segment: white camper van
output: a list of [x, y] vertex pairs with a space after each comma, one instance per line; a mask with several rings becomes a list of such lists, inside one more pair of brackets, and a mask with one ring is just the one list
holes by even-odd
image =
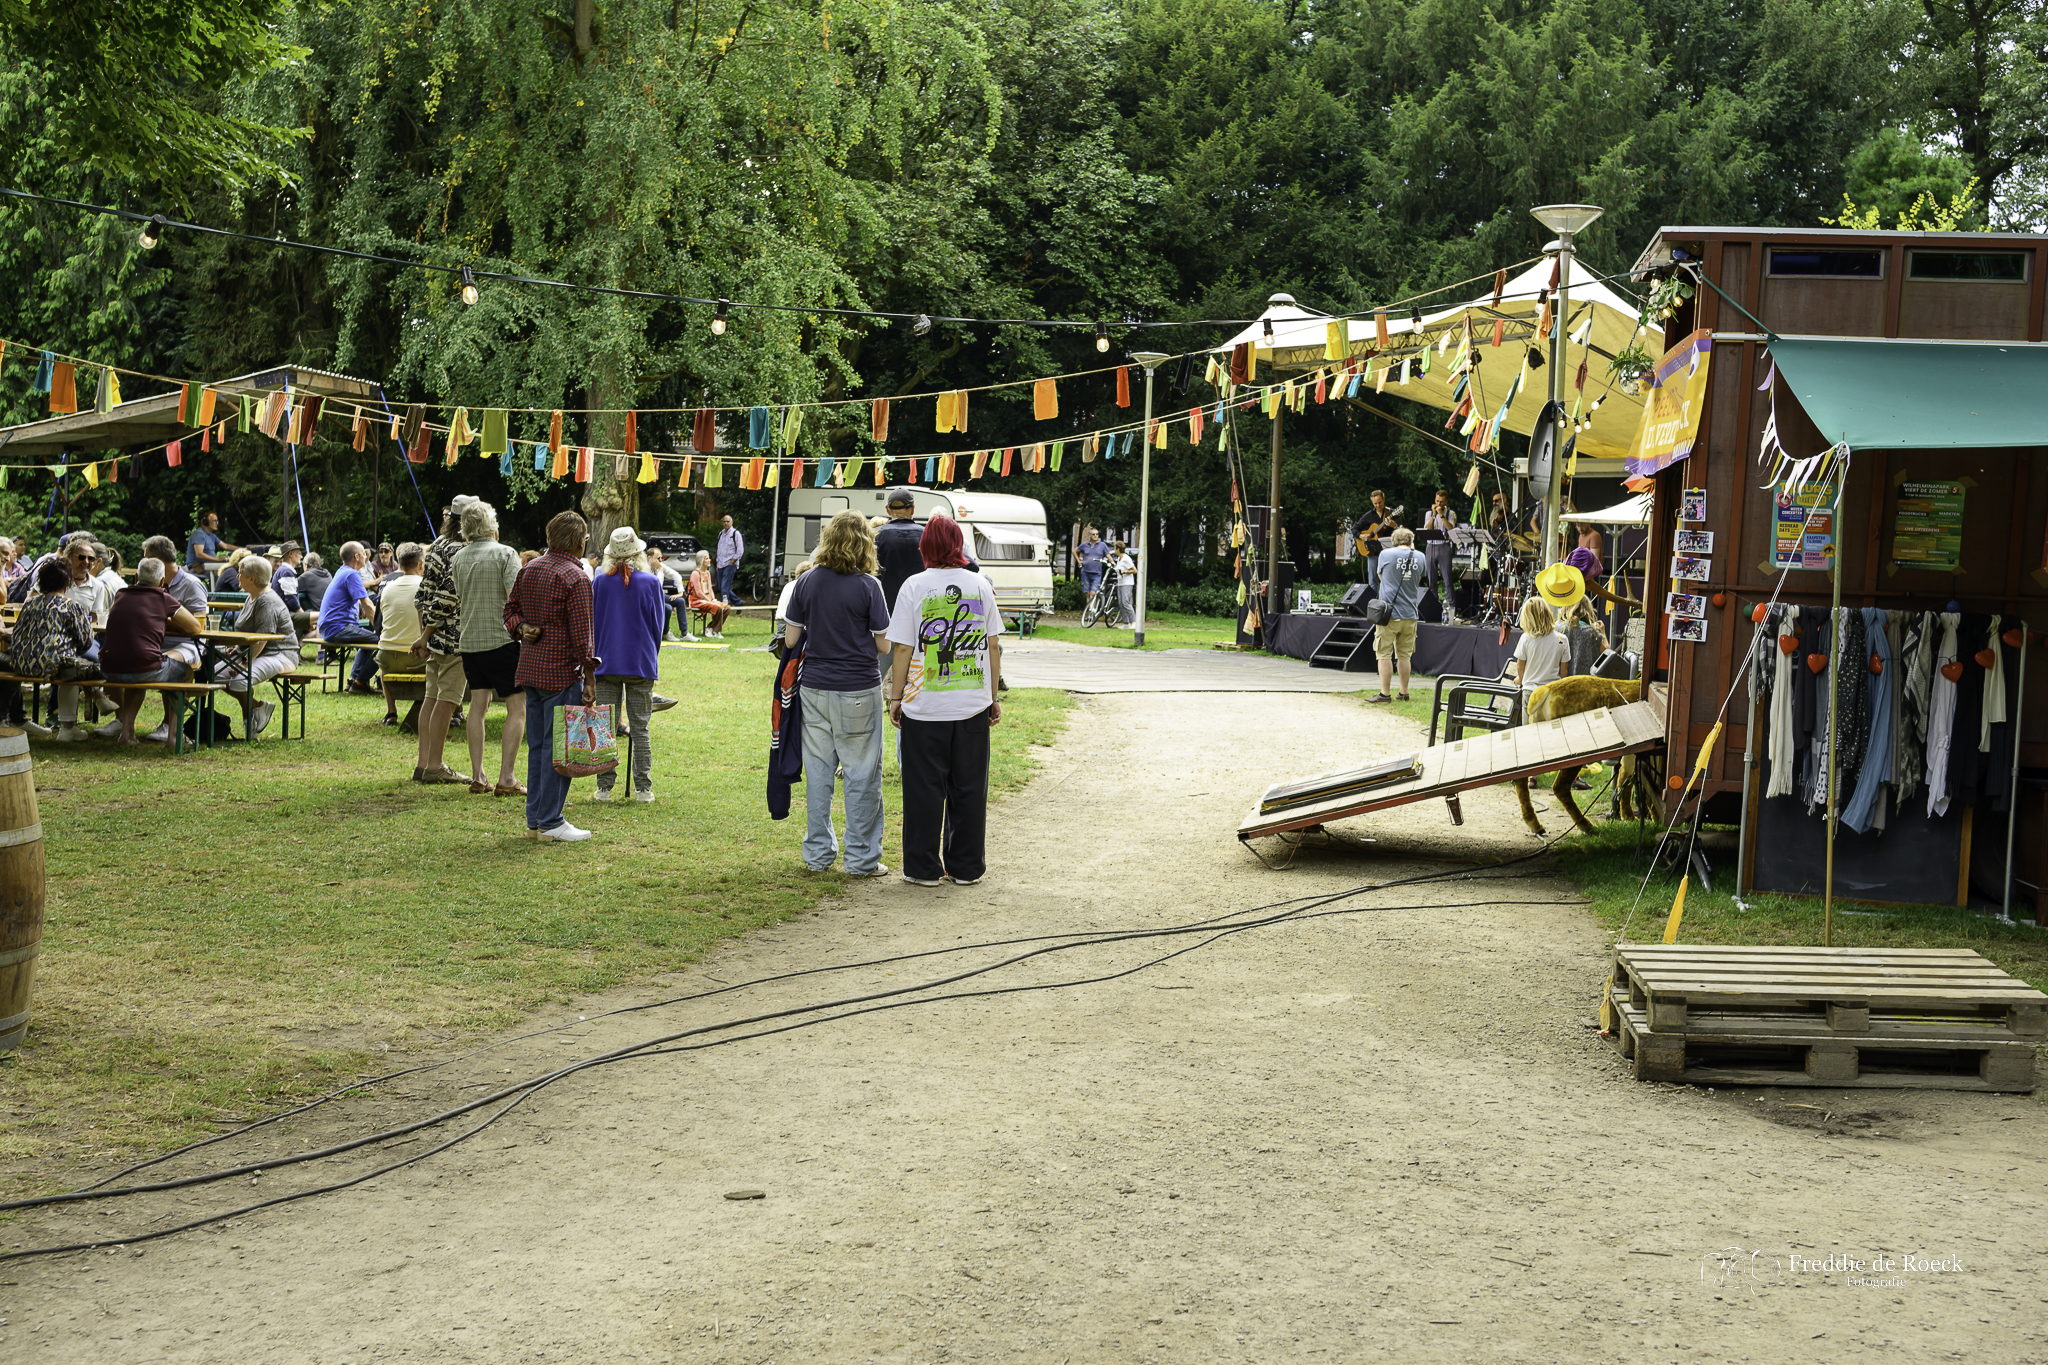
[[[1053, 587], [1051, 550], [1042, 503], [1029, 497], [958, 489], [938, 490], [914, 485], [915, 519], [921, 524], [935, 512], [953, 517], [970, 536], [968, 550], [995, 588], [999, 607], [1012, 619], [1021, 614], [1051, 612]], [[787, 576], [815, 550], [823, 524], [838, 512], [851, 509], [870, 517], [886, 516], [887, 487], [822, 488], [809, 487], [790, 490], [781, 564]]]

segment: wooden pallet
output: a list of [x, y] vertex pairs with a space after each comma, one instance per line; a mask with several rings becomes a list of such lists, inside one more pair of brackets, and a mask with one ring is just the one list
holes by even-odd
[[1918, 1031], [1930, 1037], [2040, 1040], [2048, 1035], [2048, 997], [1968, 949], [1883, 949], [1702, 945], [1626, 944], [1615, 948], [1615, 983], [1656, 1032], [1709, 1032], [1725, 1036], [1757, 1031], [1850, 1037], [1876, 1033], [1902, 1037]]
[[2036, 1049], [2048, 1033], [2048, 996], [2005, 973], [1973, 951], [1960, 949], [1874, 949], [1632, 944], [1617, 946], [1611, 1001], [1614, 1040], [1640, 1079], [1740, 1085], [1893, 1086], [2005, 1091], [2033, 1090]]
[[2026, 1092], [2035, 1089], [2035, 1046], [2031, 1041], [1877, 1035], [1818, 1038], [1809, 1033], [1727, 1035], [1650, 1029], [1645, 1011], [1632, 1005], [1623, 990], [1613, 991], [1614, 1040], [1638, 1079], [1717, 1085], [1768, 1085], [1870, 1088], [1932, 1088], [1962, 1090]]

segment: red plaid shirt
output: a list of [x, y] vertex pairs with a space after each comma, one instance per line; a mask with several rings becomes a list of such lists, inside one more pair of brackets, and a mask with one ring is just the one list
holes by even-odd
[[522, 625], [536, 625], [542, 630], [538, 642], [522, 643], [515, 681], [517, 686], [554, 694], [577, 682], [580, 668], [586, 664], [594, 671], [600, 662], [594, 651], [591, 584], [579, 558], [551, 550], [522, 568], [502, 612], [506, 630], [518, 641]]

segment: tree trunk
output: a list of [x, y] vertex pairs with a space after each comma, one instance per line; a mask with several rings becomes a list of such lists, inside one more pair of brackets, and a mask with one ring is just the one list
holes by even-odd
[[[640, 485], [636, 482], [637, 456], [629, 460], [624, 479], [614, 478], [613, 457], [601, 454], [594, 462], [592, 479], [581, 497], [581, 509], [590, 526], [587, 554], [600, 553], [612, 530], [620, 526], [640, 527]], [[592, 408], [631, 408], [632, 395], [615, 368], [602, 366], [592, 374], [587, 391]], [[624, 445], [624, 413], [593, 413], [585, 438], [601, 449], [618, 450]]]

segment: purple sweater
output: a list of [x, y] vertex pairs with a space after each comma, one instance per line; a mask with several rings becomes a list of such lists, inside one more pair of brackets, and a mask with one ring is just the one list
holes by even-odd
[[623, 582], [617, 573], [600, 573], [593, 582], [593, 618], [596, 653], [600, 660], [599, 675], [652, 679], [659, 677], [659, 649], [668, 605], [661, 592], [658, 575], [632, 570], [630, 583]]

